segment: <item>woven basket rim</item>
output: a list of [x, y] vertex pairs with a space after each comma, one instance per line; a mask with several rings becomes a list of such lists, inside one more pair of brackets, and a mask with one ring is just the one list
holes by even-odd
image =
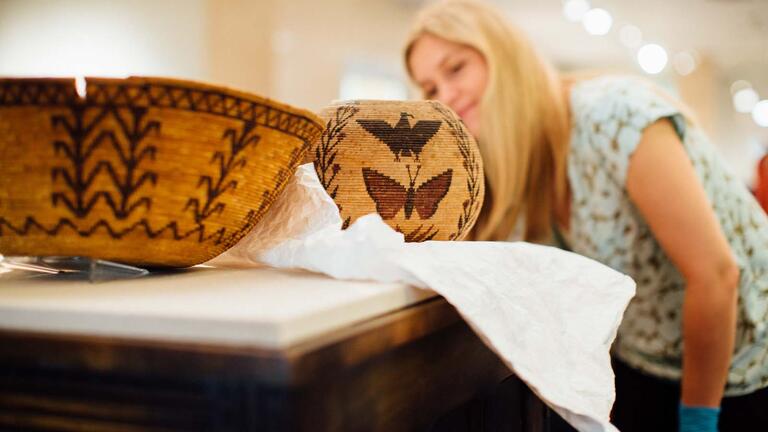
[[[274, 107], [304, 118], [317, 126], [321, 130], [325, 127], [322, 118], [312, 111], [304, 108], [300, 108], [253, 92], [246, 91], [223, 85], [188, 79], [156, 76], [131, 76], [123, 78], [91, 76], [84, 76], [87, 91], [88, 83], [105, 84], [136, 85], [150, 84], [167, 86], [185, 89], [208, 91], [225, 94], [229, 96], [238, 97], [253, 102]], [[26, 77], [0, 76], [0, 86], [11, 84], [71, 84], [74, 91], [77, 77]], [[79, 99], [77, 93], [73, 91], [73, 99]], [[86, 92], [86, 101], [88, 97]]]

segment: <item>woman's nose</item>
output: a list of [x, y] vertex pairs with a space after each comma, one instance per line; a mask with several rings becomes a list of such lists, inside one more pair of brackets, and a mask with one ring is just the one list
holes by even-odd
[[453, 86], [447, 85], [440, 89], [438, 96], [438, 100], [453, 109], [455, 109], [454, 105], [458, 96], [458, 92]]

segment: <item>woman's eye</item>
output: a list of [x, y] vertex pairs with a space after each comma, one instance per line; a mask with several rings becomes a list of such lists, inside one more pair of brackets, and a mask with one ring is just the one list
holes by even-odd
[[450, 67], [449, 71], [451, 74], [455, 74], [459, 72], [464, 67], [465, 63], [466, 62], [460, 62]]

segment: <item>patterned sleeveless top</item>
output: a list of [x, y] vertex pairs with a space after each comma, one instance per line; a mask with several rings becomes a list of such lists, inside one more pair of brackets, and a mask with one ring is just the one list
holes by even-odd
[[663, 251], [643, 218], [630, 201], [625, 185], [629, 159], [639, 142], [644, 128], [659, 119], [670, 118], [707, 194], [740, 268], [740, 281], [736, 341], [726, 389], [729, 396], [749, 393], [768, 385], [768, 218], [744, 184], [730, 173], [700, 128], [685, 121], [678, 109], [643, 81], [625, 77], [603, 77], [575, 84], [571, 92], [571, 105], [574, 122], [567, 170], [572, 193], [569, 246], [574, 252], [590, 257], [630, 276], [637, 282], [637, 293], [627, 309], [614, 347], [614, 354], [634, 368], [659, 377], [680, 380], [682, 359], [682, 307], [685, 284], [683, 278]]

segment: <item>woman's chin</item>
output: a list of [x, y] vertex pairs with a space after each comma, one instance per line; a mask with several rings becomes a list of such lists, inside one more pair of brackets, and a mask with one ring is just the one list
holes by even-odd
[[464, 123], [471, 135], [476, 138], [479, 136], [479, 121], [470, 118], [470, 119], [463, 120]]

